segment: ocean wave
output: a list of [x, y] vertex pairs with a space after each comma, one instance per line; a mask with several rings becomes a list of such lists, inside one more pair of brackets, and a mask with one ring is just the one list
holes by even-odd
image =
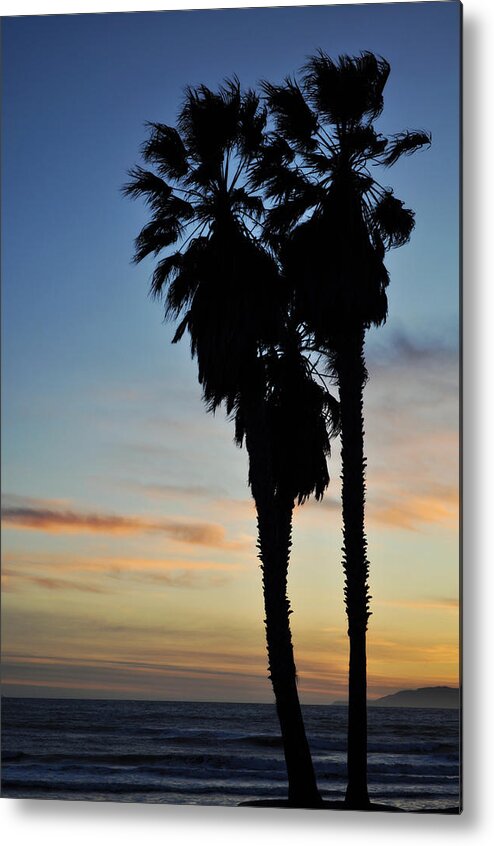
[[[159, 703], [83, 700], [8, 700], [3, 700], [3, 795], [124, 801], [177, 802], [184, 804], [234, 804], [257, 796], [286, 796], [286, 771], [275, 706], [237, 705], [222, 703]], [[459, 754], [458, 721], [450, 714], [401, 709], [371, 709], [369, 720], [369, 779], [372, 796], [379, 801], [414, 802], [418, 806], [457, 800], [459, 789]], [[325, 796], [343, 799], [346, 783], [346, 708], [304, 707], [307, 731], [319, 783]]]

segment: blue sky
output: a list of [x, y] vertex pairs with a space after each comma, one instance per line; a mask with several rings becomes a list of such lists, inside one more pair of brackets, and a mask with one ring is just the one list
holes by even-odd
[[[117, 514], [206, 522], [223, 527], [226, 537], [217, 545], [210, 580], [216, 594], [210, 616], [252, 594], [244, 612], [260, 618], [258, 573], [250, 543], [256, 530], [248, 504], [245, 455], [234, 448], [229, 423], [205, 415], [187, 343], [171, 347], [172, 326], [163, 326], [161, 308], [147, 297], [152, 260], [136, 268], [130, 263], [135, 235], [146, 220], [146, 210], [119, 194], [128, 169], [137, 161], [147, 119], [173, 124], [185, 85], [203, 82], [213, 87], [235, 72], [246, 87], [264, 78], [276, 81], [297, 70], [318, 47], [333, 55], [371, 50], [389, 59], [392, 68], [379, 127], [386, 133], [421, 127], [432, 132], [433, 146], [384, 173], [382, 178], [416, 212], [417, 222], [411, 244], [390, 254], [389, 324], [370, 336], [369, 436], [370, 518], [377, 525], [371, 543], [383, 562], [396, 560], [396, 549], [405, 549], [403, 561], [441, 562], [434, 585], [398, 601], [419, 604], [428, 592], [449, 613], [457, 584], [457, 525], [449, 510], [457, 478], [459, 6], [455, 1], [378, 5], [8, 18], [2, 21], [3, 118], [2, 123], [3, 439], [3, 490], [13, 502], [45, 512], [64, 509], [73, 514]], [[122, 533], [87, 535], [76, 519], [69, 533], [48, 527], [8, 527], [4, 547], [12, 562], [12, 606], [6, 617], [16, 633], [6, 643], [17, 655], [22, 621], [32, 620], [32, 629], [51, 650], [46, 621], [59, 599], [81, 614], [81, 587], [93, 561], [142, 560], [141, 537]], [[211, 544], [184, 550], [168, 525], [164, 541], [146, 536], [148, 560], [177, 562], [163, 602], [175, 603], [178, 574], [207, 562]], [[293, 565], [326, 549], [325, 524], [308, 506]], [[251, 573], [224, 588], [215, 575], [229, 565]], [[301, 578], [298, 586], [308, 621], [317, 592]], [[70, 556], [82, 567], [75, 587], [65, 573]], [[337, 560], [340, 543], [336, 509], [330, 545]], [[196, 607], [190, 582], [183, 613]], [[386, 573], [376, 561], [376, 576], [386, 584]], [[72, 660], [90, 646], [73, 645]], [[339, 475], [335, 447], [334, 480]], [[319, 642], [313, 631], [306, 643]]]

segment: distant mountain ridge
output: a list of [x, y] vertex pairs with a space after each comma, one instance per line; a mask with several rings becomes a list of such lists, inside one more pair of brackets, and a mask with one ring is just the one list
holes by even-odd
[[435, 687], [426, 687], [413, 690], [402, 690], [375, 700], [369, 704], [380, 707], [413, 707], [436, 708], [459, 708], [460, 701], [459, 694], [459, 688], [453, 688], [445, 686], [437, 686]]
[[[372, 707], [441, 708], [450, 708], [459, 709], [460, 703], [459, 688], [454, 688], [446, 686], [436, 686], [434, 687], [425, 687], [412, 690], [402, 690], [375, 700], [369, 700], [368, 705]], [[335, 701], [333, 705], [342, 705], [347, 703], [342, 701]]]

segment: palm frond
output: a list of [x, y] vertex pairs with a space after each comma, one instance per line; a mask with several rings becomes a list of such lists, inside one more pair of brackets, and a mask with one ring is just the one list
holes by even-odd
[[337, 62], [330, 58], [324, 51], [320, 50], [317, 54], [309, 59], [303, 70], [304, 86], [312, 106], [330, 123], [339, 126], [358, 123], [363, 120], [372, 120], [378, 117], [383, 107], [383, 90], [390, 71], [389, 62], [369, 52], [363, 52], [358, 57], [340, 56]]
[[329, 396], [325, 388], [313, 379], [311, 367], [300, 349], [297, 337], [293, 335], [285, 337], [279, 354], [265, 358], [267, 383], [266, 410], [270, 439], [270, 453], [272, 457], [273, 473], [277, 492], [282, 495], [289, 495], [301, 504], [313, 494], [318, 500], [322, 497], [329, 482], [327, 459], [330, 454], [330, 432], [334, 429], [331, 414], [335, 413], [334, 427], [336, 432], [339, 416], [337, 401]]
[[156, 165], [160, 173], [166, 177], [179, 180], [188, 172], [188, 154], [184, 144], [177, 130], [173, 127], [149, 121], [146, 125], [151, 128], [151, 133], [149, 138], [142, 147], [142, 154], [145, 161]]
[[430, 147], [432, 141], [432, 137], [430, 133], [423, 131], [405, 131], [394, 135], [388, 146], [386, 155], [381, 158], [381, 163], [388, 167], [391, 166], [397, 162], [402, 155], [410, 155], [419, 149], [425, 146]]
[[358, 195], [364, 195], [369, 192], [373, 192], [376, 185], [375, 180], [369, 175], [367, 173], [355, 171], [352, 175], [351, 182], [355, 188]]
[[218, 91], [214, 92], [204, 85], [186, 89], [184, 103], [179, 115], [178, 126], [187, 147], [197, 164], [208, 168], [211, 173], [219, 174], [225, 151], [237, 142], [239, 130], [239, 118], [241, 107], [240, 85], [237, 79], [226, 81]]
[[329, 437], [331, 440], [340, 435], [341, 431], [341, 420], [340, 405], [337, 399], [327, 390], [325, 398], [326, 413], [325, 417]]
[[145, 226], [143, 228], [135, 240], [135, 250], [133, 261], [137, 264], [150, 254], [158, 255], [165, 248], [175, 243], [181, 238], [184, 227], [177, 218], [170, 217], [168, 218], [153, 220]]
[[191, 166], [184, 180], [184, 184], [188, 187], [193, 187], [198, 193], [202, 193], [206, 189], [210, 189], [214, 181], [220, 178], [222, 157], [217, 157], [214, 159], [201, 162], [196, 166]]
[[282, 202], [304, 193], [311, 189], [311, 184], [302, 171], [283, 164], [274, 164], [270, 165], [263, 162], [259, 162], [252, 171], [252, 185], [263, 189], [265, 196], [270, 198], [278, 202]]
[[298, 224], [301, 219], [317, 200], [317, 196], [315, 192], [307, 192], [307, 194], [299, 196], [286, 200], [281, 204], [274, 206], [267, 211], [264, 222], [263, 235], [264, 241], [273, 249], [277, 252], [292, 229]]
[[172, 344], [178, 343], [182, 338], [184, 334], [188, 327], [190, 319], [190, 315], [191, 314], [187, 313], [176, 329], [175, 333], [172, 339]]
[[173, 193], [174, 189], [158, 176], [152, 172], [137, 166], [128, 172], [132, 178], [130, 182], [123, 186], [122, 190], [124, 194], [133, 198], [144, 197], [147, 204], [152, 210], [154, 218], [163, 217], [175, 217], [182, 221], [190, 220], [194, 214], [194, 209], [190, 202], [179, 197]]
[[414, 212], [410, 209], [404, 207], [404, 203], [395, 197], [389, 189], [374, 207], [371, 214], [372, 225], [377, 231], [386, 249], [402, 246], [409, 241], [415, 222]]
[[239, 187], [230, 192], [231, 207], [234, 212], [245, 212], [258, 220], [261, 218], [264, 210], [264, 205], [261, 197], [249, 193], [244, 187]]
[[125, 184], [122, 188], [122, 193], [134, 199], [143, 196], [148, 204], [153, 207], [157, 199], [165, 198], [166, 200], [171, 194], [173, 189], [158, 176], [151, 171], [143, 169], [139, 166], [135, 166], [128, 171], [131, 181]]
[[[168, 271], [166, 279], [168, 285], [165, 303], [165, 319], [176, 318], [187, 308], [191, 305], [195, 294], [198, 288], [208, 276], [208, 237], [197, 237], [192, 240], [185, 253], [175, 254], [169, 257], [169, 264], [166, 258], [163, 262], [163, 274]], [[161, 282], [161, 273], [159, 279]]]
[[249, 187], [254, 190], [265, 189], [268, 183], [279, 174], [290, 174], [291, 169], [284, 162], [273, 155], [265, 155], [263, 152], [250, 167], [248, 182]]
[[325, 177], [333, 172], [335, 165], [334, 157], [325, 155], [323, 153], [313, 152], [315, 153], [308, 152], [305, 157], [307, 164], [318, 177]]
[[345, 136], [345, 143], [351, 149], [354, 156], [358, 156], [364, 154], [366, 158], [371, 158], [381, 154], [387, 146], [388, 142], [384, 136], [378, 134], [372, 126], [366, 124], [362, 125], [360, 124], [347, 129]]
[[318, 119], [306, 101], [300, 88], [295, 81], [287, 77], [283, 85], [275, 85], [266, 81], [262, 82], [262, 88], [265, 94], [270, 110], [273, 115], [278, 132], [299, 150], [313, 149], [315, 145], [313, 137], [318, 127]]
[[260, 105], [260, 100], [258, 94], [252, 90], [248, 90], [243, 95], [239, 112], [238, 135], [238, 143], [240, 152], [247, 160], [251, 160], [260, 150], [264, 142], [267, 117], [267, 108]]
[[157, 265], [153, 273], [150, 288], [150, 292], [153, 297], [160, 297], [166, 284], [172, 280], [179, 271], [183, 264], [183, 257], [180, 252], [176, 252], [161, 260]]
[[278, 133], [272, 132], [266, 136], [264, 144], [258, 152], [258, 160], [263, 161], [266, 165], [270, 164], [275, 165], [283, 164], [285, 165], [293, 162], [296, 154], [293, 148], [283, 136]]

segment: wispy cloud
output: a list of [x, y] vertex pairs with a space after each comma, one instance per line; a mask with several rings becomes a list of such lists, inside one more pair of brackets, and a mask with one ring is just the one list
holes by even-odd
[[49, 508], [57, 509], [68, 508], [71, 504], [71, 500], [64, 498], [45, 498], [29, 496], [23, 496], [8, 493], [2, 496], [2, 509], [4, 504], [10, 508], [21, 508], [44, 509]]
[[[81, 580], [34, 574], [20, 570], [3, 568], [1, 577], [2, 583], [2, 589], [6, 592], [17, 592], [34, 587], [39, 589], [51, 591], [75, 592], [102, 594], [114, 594], [116, 589], [115, 580], [111, 585], [103, 582], [103, 578], [96, 582], [85, 579]], [[133, 571], [126, 574], [126, 582], [130, 580], [152, 585], [158, 587], [193, 589], [204, 589], [224, 586], [230, 580], [226, 574], [214, 574], [184, 569], [172, 572], [162, 572], [158, 570], [141, 573]], [[108, 577], [109, 573], [103, 573], [102, 577]]]
[[[459, 418], [458, 351], [453, 343], [446, 343], [443, 338], [412, 338], [406, 332], [383, 333], [370, 335], [368, 361], [370, 378], [365, 390], [365, 447], [367, 459], [367, 499], [366, 514], [369, 523], [381, 528], [414, 532], [436, 526], [449, 531], [458, 531], [458, 493]], [[331, 510], [336, 520], [341, 519], [339, 443], [335, 443], [331, 460], [331, 484], [322, 503], [309, 502], [309, 513], [315, 518], [318, 507], [325, 520]]]
[[94, 593], [101, 594], [110, 593], [109, 589], [97, 584], [85, 581], [84, 582], [56, 577], [34, 575], [5, 568], [2, 568], [1, 580], [2, 582], [2, 590], [6, 592], [13, 592], [24, 587], [35, 587], [52, 591], [74, 591], [86, 593]]
[[402, 608], [406, 608], [416, 610], [445, 610], [457, 613], [459, 606], [459, 600], [456, 598], [439, 598], [432, 597], [413, 600], [395, 599], [396, 600], [386, 599], [374, 599], [373, 604], [380, 606]]
[[221, 575], [217, 574], [213, 575], [189, 570], [185, 570], [174, 573], [161, 573], [157, 572], [147, 573], [141, 577], [141, 581], [146, 581], [157, 586], [163, 586], [175, 588], [197, 589], [222, 587], [229, 582], [229, 578], [225, 574]]
[[457, 347], [447, 346], [438, 339], [419, 344], [404, 334], [395, 334], [387, 344], [381, 347], [374, 344], [368, 357], [370, 379], [366, 388], [366, 423], [370, 439], [376, 438], [381, 450], [385, 453], [387, 445], [412, 443], [426, 435], [449, 432], [457, 435], [459, 423], [459, 360]]
[[91, 532], [113, 534], [131, 534], [159, 530], [162, 526], [138, 517], [76, 512], [72, 510], [65, 510], [36, 507], [7, 507], [2, 507], [2, 521], [6, 526], [52, 533], [64, 533], [71, 532], [80, 533]]
[[[321, 510], [334, 512], [339, 515], [341, 508], [341, 501], [337, 496], [326, 491], [322, 500], [318, 501], [313, 497], [301, 506], [296, 505], [296, 510], [304, 512], [308, 508], [314, 507], [313, 508]], [[326, 514], [324, 519], [327, 519]], [[334, 487], [334, 482], [332, 484]]]
[[227, 496], [225, 491], [222, 487], [195, 485], [176, 485], [152, 483], [143, 483], [127, 481], [121, 483], [124, 488], [137, 491], [153, 499], [187, 499], [191, 498], [196, 499], [210, 499], [214, 497]]
[[29, 505], [11, 504], [8, 499], [2, 510], [2, 521], [5, 526], [16, 529], [51, 533], [55, 534], [66, 533], [101, 533], [109, 535], [128, 535], [160, 532], [174, 540], [184, 543], [232, 550], [245, 548], [245, 539], [229, 540], [222, 525], [215, 523], [204, 523], [166, 518], [154, 520], [138, 516], [118, 515], [94, 512], [87, 512], [71, 509], [53, 508]]
[[272, 698], [263, 664], [262, 652], [251, 661], [246, 661], [244, 655], [239, 654], [220, 664], [217, 656], [204, 653], [201, 665], [197, 666], [197, 654], [193, 663], [133, 660], [123, 661], [112, 659], [100, 660], [93, 658], [41, 658], [11, 654], [4, 654], [2, 683], [6, 691], [32, 688], [49, 696], [51, 690], [79, 692], [83, 694], [103, 691], [111, 695], [122, 693], [143, 695], [147, 698], [162, 697], [178, 699], [188, 698], [192, 699], [215, 698], [251, 698], [255, 701]]
[[[439, 340], [416, 342], [403, 333], [394, 336], [381, 349], [374, 343], [369, 356], [370, 379], [365, 391], [365, 402], [367, 473], [367, 516], [369, 522], [388, 529], [415, 531], [434, 525], [453, 531], [458, 531], [459, 432], [458, 351]], [[339, 450], [335, 444], [332, 460], [332, 479], [328, 495], [320, 506], [324, 509], [335, 509], [339, 499]]]
[[198, 571], [215, 571], [229, 573], [242, 569], [242, 564], [190, 558], [145, 558], [81, 555], [70, 553], [56, 553], [22, 552], [6, 550], [3, 556], [4, 565], [9, 567], [37, 569], [59, 573], [87, 573], [94, 572], [112, 576], [129, 573], [142, 573], [148, 571], [166, 572], [179, 570]]
[[221, 587], [231, 581], [232, 576], [242, 568], [241, 564], [182, 558], [165, 559], [143, 558], [125, 558], [83, 555], [30, 552], [5, 551], [3, 558], [2, 585], [6, 592], [26, 592], [34, 588], [51, 591], [69, 591], [112, 594], [140, 586], [156, 589], [165, 588], [204, 589]]
[[368, 657], [370, 663], [389, 662], [394, 662], [400, 665], [411, 664], [429, 663], [433, 666], [440, 664], [451, 664], [458, 668], [459, 656], [457, 643], [452, 642], [416, 643], [400, 638], [393, 638], [381, 637], [377, 634], [373, 635], [371, 631], [369, 639]]
[[425, 363], [429, 366], [439, 363], [442, 365], [451, 363], [458, 364], [458, 346], [451, 343], [451, 336], [447, 341], [443, 338], [430, 336], [424, 337], [419, 340], [402, 329], [388, 333], [384, 342], [382, 330], [377, 334], [373, 334], [367, 358], [371, 366], [381, 367], [411, 367]]
[[[457, 529], [458, 523], [459, 494], [456, 485], [438, 485], [416, 477], [397, 478], [392, 474], [382, 474], [378, 472], [369, 474], [366, 511], [368, 521], [388, 529], [399, 529], [409, 531], [417, 531], [429, 524]], [[316, 514], [318, 509], [324, 520], [328, 518], [328, 511], [333, 513], [338, 520], [341, 512], [341, 502], [334, 496], [326, 495], [321, 503], [313, 500], [301, 508], [302, 512], [308, 507], [311, 513]], [[405, 483], [409, 488], [404, 488]]]
[[458, 491], [454, 488], [443, 488], [440, 493], [426, 492], [422, 495], [418, 495], [412, 492], [404, 492], [392, 490], [388, 493], [369, 498], [368, 513], [370, 519], [388, 527], [412, 531], [417, 530], [422, 524], [448, 524], [457, 527], [458, 523]]

